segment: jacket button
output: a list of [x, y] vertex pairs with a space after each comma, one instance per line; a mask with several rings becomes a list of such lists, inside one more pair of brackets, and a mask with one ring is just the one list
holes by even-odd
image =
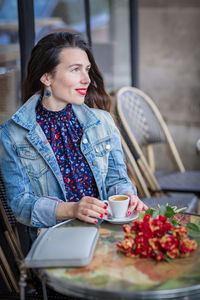
[[95, 166], [98, 164], [96, 160], [92, 162], [92, 165]]
[[99, 151], [96, 147], [95, 151], [98, 153]]
[[110, 144], [106, 145], [106, 149], [108, 150], [112, 147], [109, 145]]
[[88, 142], [89, 141], [85, 138], [84, 140], [83, 138], [83, 144], [87, 144]]

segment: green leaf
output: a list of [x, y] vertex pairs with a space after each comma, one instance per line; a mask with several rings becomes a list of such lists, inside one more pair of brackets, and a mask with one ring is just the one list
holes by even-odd
[[196, 232], [191, 230], [188, 230], [188, 237], [196, 240], [196, 241], [200, 246], [200, 232]]
[[134, 244], [132, 249], [135, 250], [137, 246], [136, 243]]
[[152, 217], [153, 218], [157, 218], [158, 214], [159, 216], [159, 212], [160, 211], [156, 210], [154, 212], [153, 210]]
[[185, 226], [189, 229], [193, 231], [198, 232], [200, 233], [200, 228], [197, 224], [191, 223], [187, 223]]
[[154, 209], [150, 208], [149, 207], [145, 213], [146, 214], [152, 215], [154, 211]]
[[164, 259], [168, 262], [172, 261], [171, 260], [171, 258], [165, 254], [164, 255]]
[[165, 216], [168, 206], [161, 206], [159, 210], [158, 211], [160, 215], [164, 215]]
[[174, 217], [175, 211], [173, 210], [174, 209], [169, 206], [167, 206], [166, 209], [165, 216], [168, 218], [172, 217], [173, 215]]
[[174, 226], [178, 226], [176, 227], [181, 226], [181, 223], [177, 222], [178, 221], [171, 219], [173, 220], [169, 220], [169, 222]]
[[172, 235], [173, 235], [173, 232], [172, 231], [168, 231], [167, 234]]
[[187, 207], [182, 207], [184, 208], [176, 209], [175, 208], [175, 213], [178, 213], [183, 211], [187, 209]]
[[141, 220], [143, 220], [145, 215], [144, 213], [139, 213], [138, 218]]
[[171, 206], [171, 209], [172, 207], [175, 212], [177, 208], [177, 207], [178, 206]]

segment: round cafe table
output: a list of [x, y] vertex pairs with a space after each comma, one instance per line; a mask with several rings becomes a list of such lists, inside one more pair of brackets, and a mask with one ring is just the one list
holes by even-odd
[[[130, 258], [125, 256], [117, 250], [116, 243], [118, 240], [123, 239], [122, 225], [114, 225], [104, 221], [99, 227], [100, 234], [93, 257], [89, 265], [84, 267], [68, 268], [49, 268], [39, 270], [40, 276], [45, 277], [46, 284], [61, 294], [88, 299], [153, 299], [164, 299], [195, 300], [200, 299], [200, 246], [188, 257], [175, 259], [168, 262], [157, 262], [152, 259]], [[177, 214], [175, 218], [183, 224], [192, 222], [200, 225], [200, 216], [189, 214]], [[64, 226], [87, 226], [89, 225], [76, 220], [74, 220]], [[196, 240], [200, 243], [200, 240]]]

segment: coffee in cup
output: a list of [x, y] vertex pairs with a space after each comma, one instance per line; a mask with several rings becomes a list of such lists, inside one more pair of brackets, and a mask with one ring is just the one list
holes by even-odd
[[129, 196], [125, 196], [121, 195], [123, 196], [119, 195], [114, 195], [116, 196], [112, 196], [109, 198], [113, 201], [120, 201], [127, 200], [127, 197]]
[[111, 214], [113, 218], [122, 218], [126, 217], [126, 215], [128, 208], [130, 200], [130, 197], [126, 195], [113, 195], [108, 198], [108, 204]]

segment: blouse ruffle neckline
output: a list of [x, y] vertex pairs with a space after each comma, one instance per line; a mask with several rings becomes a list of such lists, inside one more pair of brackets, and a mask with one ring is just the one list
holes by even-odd
[[49, 118], [49, 117], [52, 118], [58, 119], [64, 116], [70, 115], [72, 112], [72, 104], [67, 104], [66, 107], [59, 111], [53, 111], [49, 110], [46, 108], [44, 106], [41, 101], [38, 102], [37, 111], [40, 111], [44, 117]]

